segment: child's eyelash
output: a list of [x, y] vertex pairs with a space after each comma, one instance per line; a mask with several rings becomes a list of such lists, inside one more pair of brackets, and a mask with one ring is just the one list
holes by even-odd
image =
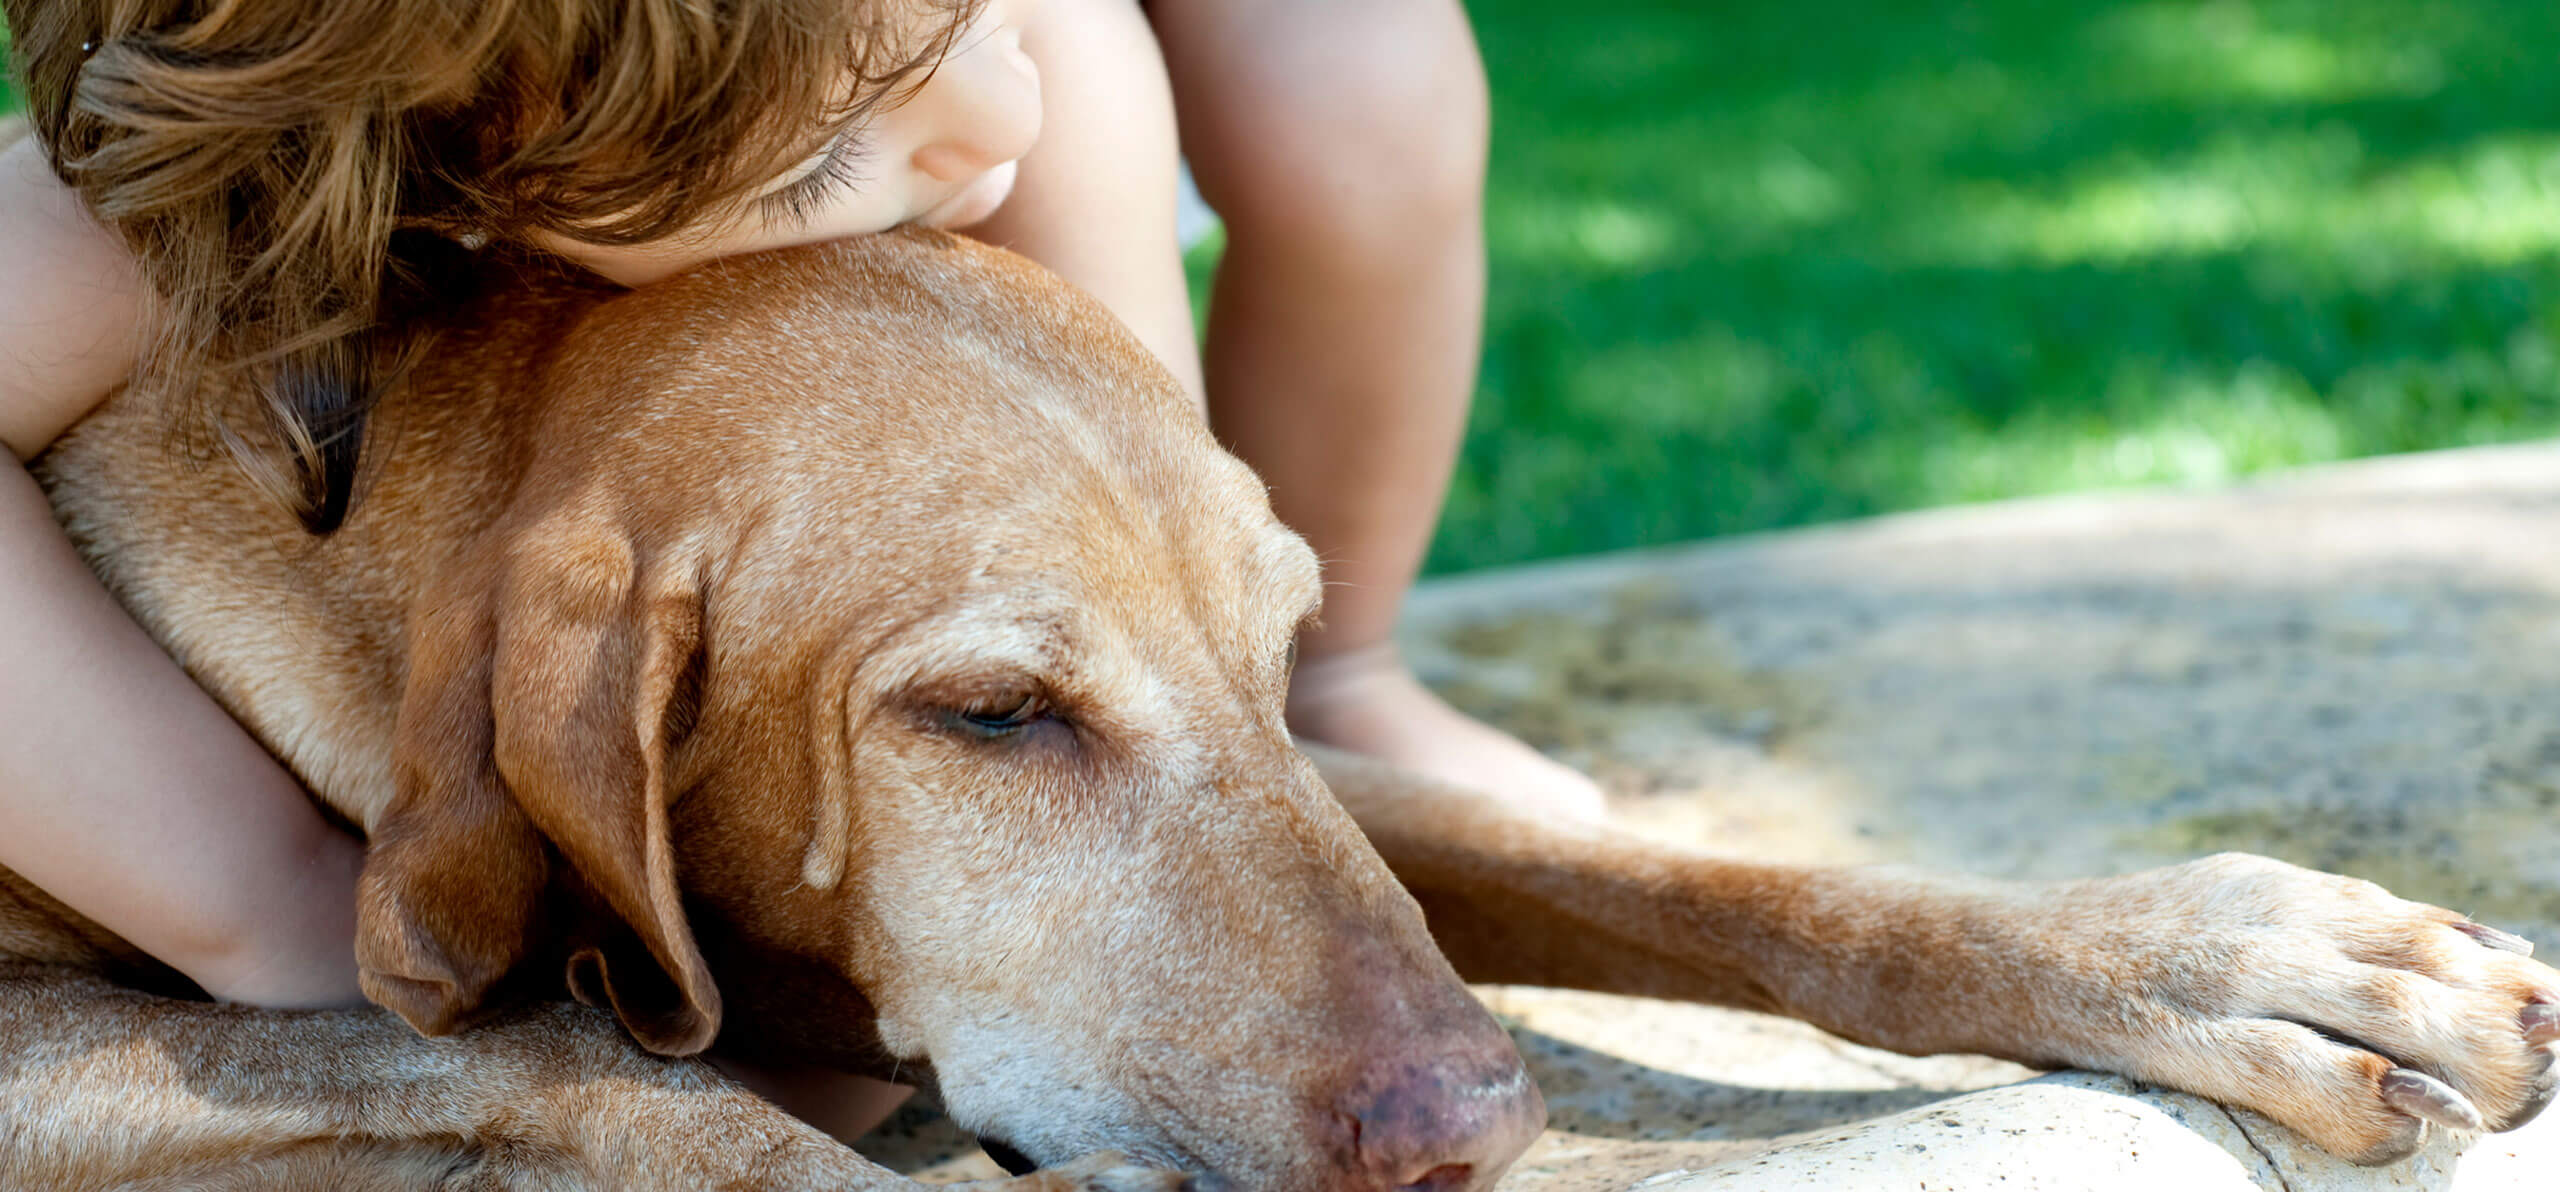
[[849, 134], [832, 143], [819, 163], [802, 176], [758, 199], [759, 215], [768, 222], [803, 226], [815, 217], [822, 202], [859, 179], [865, 156], [855, 137]]

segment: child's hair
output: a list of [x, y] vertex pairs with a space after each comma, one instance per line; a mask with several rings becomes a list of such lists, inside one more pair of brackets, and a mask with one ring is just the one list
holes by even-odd
[[[660, 238], [740, 201], [937, 63], [980, 0], [2, 0], [28, 114], [53, 169], [133, 252], [155, 299], [133, 385], [168, 403], [173, 426], [210, 428], [318, 533], [338, 523], [353, 483], [367, 402], [397, 366], [386, 319], [432, 295], [434, 264], [460, 244], [546, 232], [603, 244]], [[247, 435], [204, 394], [254, 391], [264, 427]], [[284, 461], [246, 445], [253, 438], [283, 445]]]

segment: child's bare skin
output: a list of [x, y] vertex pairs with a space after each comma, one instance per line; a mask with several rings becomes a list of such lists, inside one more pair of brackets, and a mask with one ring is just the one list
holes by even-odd
[[324, 823], [298, 785], [131, 621], [69, 547], [32, 480], [18, 467], [104, 398], [133, 367], [143, 289], [122, 249], [52, 176], [32, 139], [0, 149], [0, 275], [12, 279], [0, 292], [0, 435], [13, 453], [0, 471], [0, 720], [0, 861], [221, 997], [277, 1007], [360, 1002], [352, 951], [354, 878], [362, 858], [360, 844]]
[[1222, 437], [1270, 481], [1279, 515], [1312, 541], [1330, 571], [1324, 624], [1304, 642], [1306, 659], [1290, 695], [1290, 718], [1300, 734], [1564, 817], [1597, 817], [1602, 801], [1590, 781], [1448, 706], [1419, 684], [1387, 642], [1440, 513], [1475, 383], [1486, 282], [1481, 216], [1490, 101], [1473, 37], [1457, 0], [1159, 0], [1154, 19], [1173, 69], [1176, 105], [1196, 179], [1228, 228], [1206, 345], [1210, 411]]

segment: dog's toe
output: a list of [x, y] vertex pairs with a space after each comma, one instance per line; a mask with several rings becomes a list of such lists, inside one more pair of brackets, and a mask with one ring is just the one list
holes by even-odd
[[2530, 958], [2526, 941], [2430, 906], [2390, 899], [2341, 935], [2341, 950], [2355, 965], [2323, 1000], [2329, 1004], [2306, 1019], [2328, 1034], [2380, 1053], [2398, 1066], [2378, 1084], [2382, 1101], [2393, 1109], [2449, 1129], [2505, 1131], [2529, 1122], [2549, 1104], [2560, 1081], [2550, 1044], [2560, 1037], [2560, 996], [2551, 992], [2557, 973]]
[[2512, 1109], [2491, 1121], [2491, 1129], [2501, 1132], [2516, 1129], [2536, 1119], [2560, 1092], [2560, 1063], [2556, 1063], [2551, 1044], [2560, 1041], [2560, 1005], [2542, 1001], [2529, 1002], [2519, 1015], [2523, 1039], [2529, 1050], [2528, 1073], [2525, 1086]]
[[2540, 1113], [2555, 1097], [2554, 1044], [2560, 1044], [2560, 972], [2530, 958], [2530, 942], [2441, 908], [2400, 899], [2370, 882], [2319, 874], [2263, 858], [2227, 855], [2133, 878], [2150, 884], [2158, 921], [2179, 923], [2181, 935], [2129, 935], [2117, 956], [2138, 955], [2148, 1005], [2123, 1069], [2265, 1113], [2335, 1153], [2362, 1163], [2395, 1161], [2422, 1146], [2431, 1126], [2461, 1131], [2514, 1129]]

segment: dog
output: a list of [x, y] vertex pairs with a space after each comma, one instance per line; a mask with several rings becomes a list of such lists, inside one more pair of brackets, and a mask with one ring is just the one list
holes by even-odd
[[1545, 1111], [1514, 1050], [1461, 979], [1688, 999], [1792, 1015], [1864, 1044], [2110, 1070], [2260, 1111], [2363, 1163], [2407, 1155], [2432, 1127], [2510, 1129], [2551, 1100], [2560, 979], [2509, 936], [2359, 882], [2236, 854], [2103, 880], [2033, 885], [1724, 859], [1522, 816], [1484, 798], [1294, 744], [1281, 717], [1295, 633], [1318, 606], [1319, 566], [1157, 363], [1098, 306], [1009, 253], [921, 230], [725, 261], [635, 292], [491, 249], [479, 290], [422, 331], [415, 364], [376, 412], [365, 494], [339, 531], [315, 539], [231, 467], [189, 467], [140, 402], [111, 402], [36, 463], [61, 524], [156, 639], [367, 842], [356, 949], [372, 1010], [280, 1013], [220, 1005], [10, 873], [0, 881], [0, 1164], [11, 1187], [911, 1188], [690, 1059], [711, 1046], [932, 1084], [957, 1123], [1049, 1167], [994, 1186], [1027, 1190], [1484, 1190], [1536, 1135]]

